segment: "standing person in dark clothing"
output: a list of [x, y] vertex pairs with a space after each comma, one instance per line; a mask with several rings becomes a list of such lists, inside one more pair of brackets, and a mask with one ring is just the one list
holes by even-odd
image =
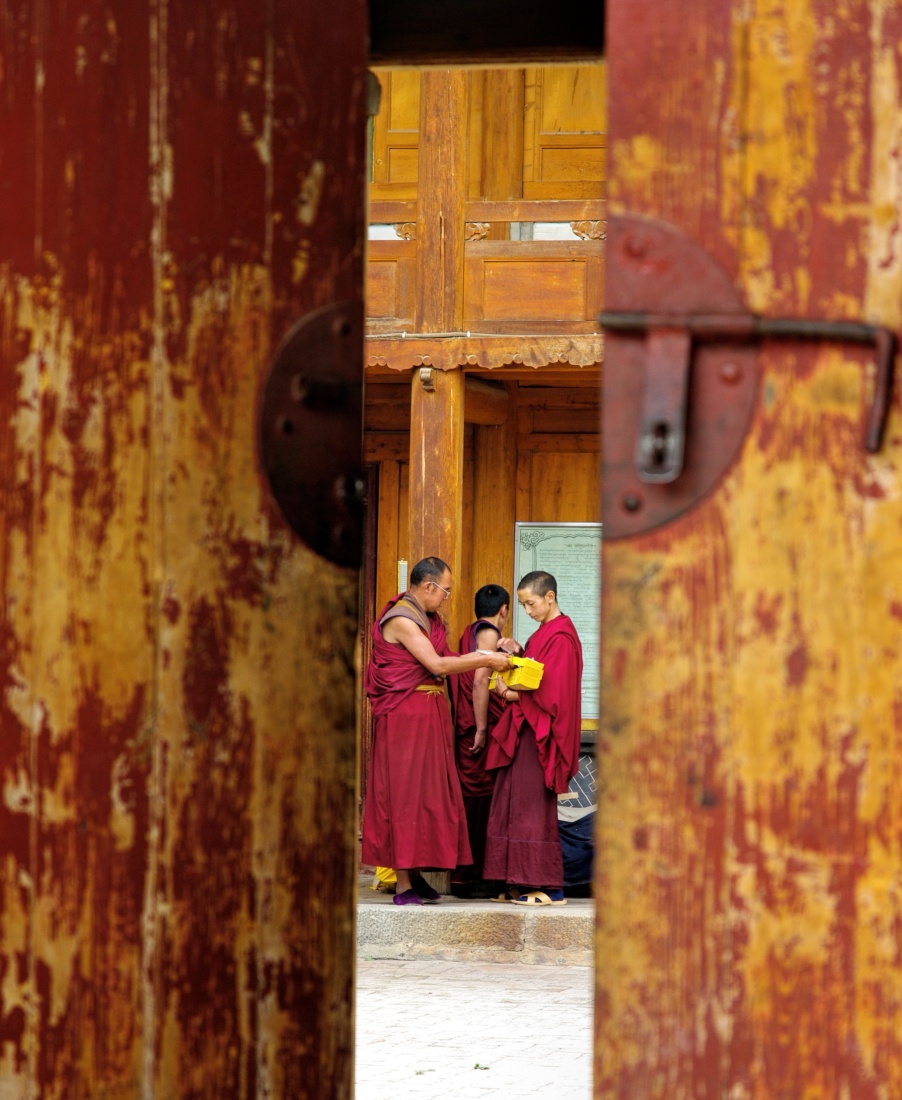
[[574, 625], [557, 604], [557, 582], [551, 574], [539, 570], [522, 577], [516, 596], [528, 615], [540, 625], [523, 648], [512, 639], [501, 638], [499, 646], [544, 663], [542, 679], [536, 690], [523, 690], [507, 687], [499, 676], [495, 690], [510, 706], [491, 732], [486, 767], [497, 770], [488, 826], [484, 874], [514, 887], [515, 903], [530, 905], [565, 905], [563, 894], [563, 861], [557, 821], [557, 794], [568, 792], [570, 780], [578, 769], [581, 732], [581, 699], [582, 647]]
[[[494, 773], [486, 771], [485, 765], [488, 730], [494, 726], [504, 712], [505, 704], [497, 694], [489, 690], [490, 668], [482, 667], [455, 677], [453, 692], [455, 721], [455, 753], [466, 815], [473, 864], [459, 866], [452, 875], [451, 892], [458, 897], [491, 896], [492, 890], [482, 881], [487, 822], [494, 783]], [[477, 590], [474, 601], [475, 621], [467, 627], [460, 639], [459, 648], [462, 655], [478, 650], [496, 652], [509, 612], [510, 596], [505, 588], [490, 583]]]

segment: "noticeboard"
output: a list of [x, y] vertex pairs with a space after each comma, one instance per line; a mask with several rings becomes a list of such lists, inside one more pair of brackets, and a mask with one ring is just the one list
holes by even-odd
[[584, 730], [596, 729], [599, 715], [599, 663], [602, 524], [598, 523], [553, 523], [519, 522], [515, 524], [515, 569], [512, 634], [522, 645], [537, 628], [537, 624], [527, 616], [515, 598], [516, 585], [523, 576], [534, 570], [543, 570], [553, 575], [558, 583], [557, 599], [562, 612], [571, 618], [581, 640], [584, 661], [581, 705]]

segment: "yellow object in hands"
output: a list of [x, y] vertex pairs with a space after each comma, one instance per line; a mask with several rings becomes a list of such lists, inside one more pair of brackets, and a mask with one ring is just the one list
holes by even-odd
[[499, 674], [508, 687], [518, 687], [525, 690], [533, 690], [538, 687], [541, 681], [544, 669], [544, 664], [531, 658], [511, 656], [510, 659], [514, 667], [501, 673], [493, 672], [490, 678], [489, 688], [493, 690]]

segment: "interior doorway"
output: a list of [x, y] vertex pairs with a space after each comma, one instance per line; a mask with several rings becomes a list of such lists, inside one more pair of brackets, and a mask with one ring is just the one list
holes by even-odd
[[[404, 564], [434, 551], [452, 563], [457, 597], [448, 633], [453, 646], [472, 615], [472, 593], [484, 583], [499, 582], [513, 590], [516, 522], [591, 523], [600, 522], [600, 399], [601, 341], [597, 319], [602, 307], [605, 222], [606, 106], [602, 10], [594, 30], [583, 18], [555, 45], [518, 6], [524, 41], [469, 40], [469, 49], [455, 45], [454, 13], [467, 14], [459, 4], [440, 28], [407, 22], [392, 28], [374, 10], [373, 71], [380, 84], [379, 106], [371, 127], [364, 455], [368, 468], [370, 523], [361, 602], [361, 667], [365, 667], [373, 618], [397, 590]], [[414, 459], [417, 431], [429, 441], [441, 433], [424, 420], [417, 390], [435, 382], [437, 373], [461, 375], [460, 392], [439, 393], [443, 403], [431, 416], [446, 422], [459, 415], [463, 424], [455, 453], [433, 454], [425, 487]], [[418, 532], [410, 515], [437, 496], [452, 503], [451, 515], [436, 520], [458, 530], [458, 542], [417, 548]], [[361, 690], [361, 802], [366, 787], [370, 728], [367, 701]]]

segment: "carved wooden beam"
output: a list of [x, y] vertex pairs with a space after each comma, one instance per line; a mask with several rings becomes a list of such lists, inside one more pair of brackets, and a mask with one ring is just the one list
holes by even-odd
[[472, 367], [494, 370], [509, 366], [539, 368], [554, 365], [585, 367], [600, 365], [603, 357], [603, 337], [599, 334], [575, 335], [506, 335], [471, 337], [423, 334], [406, 337], [370, 337], [366, 338], [365, 360], [367, 371], [405, 371], [426, 366], [441, 371]]
[[[607, 202], [601, 199], [530, 200], [524, 199], [496, 200], [482, 199], [465, 202], [464, 211], [466, 220], [476, 222], [508, 222], [512, 221], [535, 222], [562, 222], [603, 220], [607, 213]], [[368, 220], [372, 223], [391, 224], [415, 221], [417, 216], [417, 204], [415, 200], [375, 200], [369, 203]]]

